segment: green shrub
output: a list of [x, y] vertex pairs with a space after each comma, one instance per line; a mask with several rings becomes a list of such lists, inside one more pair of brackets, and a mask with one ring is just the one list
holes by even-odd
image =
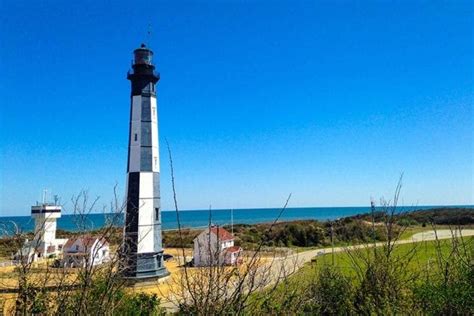
[[444, 270], [437, 273], [427, 275], [426, 279], [415, 286], [414, 291], [415, 300], [419, 307], [428, 315], [474, 315], [474, 265], [469, 261], [456, 260], [447, 265]]
[[406, 260], [400, 260], [397, 258], [387, 257], [383, 254], [377, 252], [377, 255], [368, 258], [367, 264], [363, 275], [357, 288], [354, 302], [354, 306], [358, 314], [373, 314], [384, 315], [407, 314], [414, 312], [412, 308], [412, 297], [410, 291], [410, 284], [413, 279], [410, 273], [405, 269], [409, 262]]
[[347, 315], [353, 313], [353, 301], [354, 291], [351, 279], [341, 274], [334, 266], [326, 265], [319, 270], [316, 278], [309, 287], [307, 302], [304, 307], [304, 312], [321, 315]]
[[137, 293], [135, 294], [129, 294], [124, 296], [122, 300], [121, 304], [117, 311], [117, 314], [122, 315], [138, 316], [159, 315], [165, 315], [164, 311], [160, 307], [160, 301], [156, 294], [149, 295], [144, 293]]

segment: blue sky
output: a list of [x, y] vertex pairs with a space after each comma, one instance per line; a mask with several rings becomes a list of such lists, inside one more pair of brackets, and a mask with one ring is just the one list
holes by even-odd
[[[42, 188], [50, 189], [65, 202], [82, 189], [108, 203], [116, 183], [120, 194], [124, 192], [129, 112], [129, 83], [125, 78], [134, 49], [144, 40], [154, 49], [157, 68], [162, 74], [158, 90], [163, 209], [170, 209], [172, 205], [169, 162], [164, 139], [172, 146], [179, 203], [183, 209], [262, 207], [280, 207], [289, 193], [293, 194], [290, 206], [342, 206], [367, 205], [371, 197], [391, 196], [400, 173], [404, 172], [403, 204], [474, 204], [473, 161], [474, 124], [473, 119], [473, 2], [406, 1], [397, 3], [381, 1], [271, 1], [128, 2], [114, 1], [20, 1], [6, 0], [1, 2], [0, 40], [1, 96], [0, 215], [27, 215], [31, 204], [40, 199]], [[149, 22], [152, 26], [151, 39], [146, 35]]]

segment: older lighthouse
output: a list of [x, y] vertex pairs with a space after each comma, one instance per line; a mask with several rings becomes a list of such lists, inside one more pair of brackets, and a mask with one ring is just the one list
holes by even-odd
[[160, 78], [152, 62], [153, 52], [143, 44], [134, 51], [134, 58], [132, 68], [127, 75], [127, 79], [131, 81], [131, 102], [129, 136], [127, 176], [127, 200], [124, 233], [124, 277], [135, 279], [163, 277], [169, 274], [163, 263], [163, 255], [161, 229], [160, 189], [160, 174], [157, 108], [156, 85]]

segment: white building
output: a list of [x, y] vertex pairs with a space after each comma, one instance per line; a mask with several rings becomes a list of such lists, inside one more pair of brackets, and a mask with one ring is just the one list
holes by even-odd
[[95, 266], [106, 262], [110, 260], [110, 254], [109, 243], [103, 238], [91, 236], [83, 236], [85, 237], [73, 238], [68, 240], [64, 247], [62, 265], [65, 267], [80, 267]]
[[194, 240], [194, 250], [193, 254], [195, 266], [227, 265], [233, 265], [240, 262], [240, 256], [242, 248], [238, 246], [234, 246], [234, 236], [226, 230], [217, 226], [212, 226], [199, 234]]
[[56, 239], [56, 235], [57, 219], [61, 217], [61, 213], [62, 209], [60, 205], [45, 203], [38, 204], [31, 207], [31, 215], [35, 222], [35, 227], [33, 239], [30, 241], [26, 240], [21, 251], [20, 251], [15, 255], [15, 259], [31, 262], [43, 258], [54, 257], [62, 253], [63, 246], [67, 241], [67, 239]]

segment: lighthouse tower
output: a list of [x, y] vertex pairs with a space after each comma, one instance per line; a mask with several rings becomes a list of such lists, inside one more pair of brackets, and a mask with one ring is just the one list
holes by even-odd
[[41, 204], [37, 203], [37, 205], [31, 207], [31, 215], [35, 221], [34, 240], [30, 243], [26, 243], [24, 247], [29, 249], [35, 253], [29, 255], [33, 255], [32, 260], [34, 261], [42, 257], [45, 257], [52, 254], [56, 254], [62, 249], [60, 249], [65, 242], [65, 240], [56, 238], [57, 219], [61, 217], [61, 211], [62, 209], [60, 205], [45, 203], [44, 200]]
[[125, 259], [124, 273], [126, 277], [134, 279], [163, 277], [169, 274], [163, 263], [163, 255], [161, 229], [160, 191], [160, 175], [157, 108], [156, 85], [160, 78], [159, 73], [155, 72], [155, 67], [152, 63], [153, 52], [143, 44], [139, 48], [134, 50], [134, 58], [132, 68], [128, 73], [127, 79], [131, 81], [131, 104], [129, 138], [127, 176], [127, 201], [124, 234], [124, 251]]

